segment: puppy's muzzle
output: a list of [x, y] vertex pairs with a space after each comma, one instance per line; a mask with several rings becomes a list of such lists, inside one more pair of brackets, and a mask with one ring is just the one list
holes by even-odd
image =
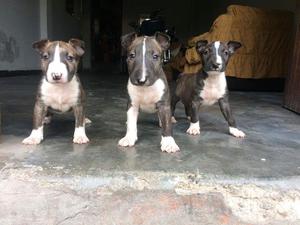
[[212, 66], [212, 70], [213, 70], [217, 71], [221, 69], [221, 64], [219, 63], [213, 63]]
[[143, 79], [138, 77], [138, 78], [131, 79], [132, 84], [139, 86], [142, 86], [146, 84], [147, 80], [147, 78], [143, 78]]
[[62, 73], [54, 72], [52, 73], [51, 74], [51, 75], [54, 81], [57, 81], [61, 80], [62, 76]]
[[146, 83], [147, 79], [143, 79], [139, 78], [137, 80], [137, 84], [140, 85], [144, 85]]

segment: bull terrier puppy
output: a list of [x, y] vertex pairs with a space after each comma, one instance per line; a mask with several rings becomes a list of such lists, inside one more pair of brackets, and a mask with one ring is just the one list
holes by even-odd
[[33, 48], [39, 52], [41, 59], [41, 67], [43, 74], [40, 84], [39, 84], [34, 108], [33, 119], [33, 129], [29, 137], [28, 137], [23, 140], [23, 144], [32, 145], [39, 144], [43, 139], [43, 123], [50, 123], [50, 115], [53, 113], [63, 113], [73, 110], [75, 117], [75, 130], [73, 140], [74, 143], [79, 144], [84, 144], [90, 142], [85, 132], [85, 95], [78, 76], [77, 74], [77, 70], [80, 58], [84, 53], [84, 43], [77, 39], [71, 39], [68, 43], [61, 41], [56, 41], [42, 40], [33, 44]]
[[127, 108], [127, 131], [125, 136], [117, 143], [121, 146], [125, 147], [134, 146], [138, 138], [137, 133], [137, 122], [139, 111], [140, 110], [152, 113], [158, 112], [158, 116], [161, 122], [162, 129], [161, 148], [163, 152], [173, 153], [179, 151], [179, 148], [172, 136], [172, 130], [169, 87], [162, 66], [162, 57], [163, 51], [169, 48], [169, 37], [161, 33], [157, 33], [152, 37], [147, 36], [137, 37], [136, 33], [131, 33], [122, 37], [122, 45], [127, 51], [127, 61], [129, 76], [127, 88], [129, 97]]
[[190, 126], [186, 132], [191, 135], [196, 135], [200, 134], [199, 112], [199, 108], [204, 105], [212, 105], [218, 102], [222, 113], [229, 125], [229, 133], [234, 136], [240, 138], [244, 138], [246, 134], [236, 127], [236, 123], [231, 111], [229, 103], [228, 92], [225, 74], [226, 66], [230, 58], [241, 45], [239, 42], [231, 41], [225, 43], [218, 41], [210, 43], [206, 40], [197, 42], [196, 48], [201, 57], [203, 67], [201, 71], [196, 74], [190, 75], [183, 75], [178, 79], [175, 92], [172, 98], [171, 106], [172, 110], [172, 121], [176, 122], [174, 115], [175, 109], [177, 102], [181, 100], [184, 104], [187, 117], [190, 119]]

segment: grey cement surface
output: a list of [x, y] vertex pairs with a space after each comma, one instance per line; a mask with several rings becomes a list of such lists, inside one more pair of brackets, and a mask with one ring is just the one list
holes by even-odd
[[282, 93], [257, 93], [231, 92], [231, 103], [238, 125], [248, 136], [242, 140], [228, 135], [227, 126], [217, 106], [203, 109], [201, 113], [201, 136], [193, 137], [184, 134], [189, 124], [184, 117], [183, 106], [179, 105], [176, 114], [178, 122], [174, 127], [174, 136], [181, 149], [180, 153], [170, 154], [160, 152], [160, 131], [156, 115], [141, 114], [138, 125], [138, 133], [139, 139], [135, 147], [126, 149], [118, 147], [117, 142], [125, 133], [126, 109], [126, 76], [103, 71], [98, 73], [80, 74], [88, 97], [87, 115], [94, 122], [86, 129], [91, 142], [87, 145], [72, 145], [74, 123], [73, 114], [55, 116], [50, 125], [45, 127], [45, 139], [39, 146], [23, 146], [21, 140], [30, 134], [33, 107], [36, 88], [39, 81], [39, 76], [24, 76], [5, 78], [0, 78], [0, 100], [2, 104], [2, 132], [0, 144], [0, 224], [9, 225], [82, 224], [117, 225], [128, 224], [199, 225], [203, 224], [258, 225], [268, 224], [275, 225], [300, 225], [300, 153], [300, 116], [281, 107]]
[[23, 138], [30, 134], [31, 129], [32, 113], [36, 88], [39, 81], [39, 76], [26, 76], [6, 78], [1, 78], [0, 98], [2, 102], [2, 134], [0, 148], [0, 163], [2, 167], [9, 162], [15, 162], [22, 166], [27, 165], [40, 166], [47, 170], [51, 173], [52, 168], [63, 168], [73, 174], [96, 174], [97, 170], [112, 171], [146, 171], [180, 173], [188, 172], [201, 174], [205, 176], [215, 176], [241, 178], [278, 178], [297, 177], [300, 173], [300, 116], [281, 107], [282, 93], [265, 93], [231, 92], [230, 96], [232, 108], [239, 127], [248, 135], [245, 139], [238, 139], [229, 135], [225, 121], [217, 105], [212, 107], [203, 109], [200, 116], [201, 126], [201, 136], [188, 136], [185, 132], [189, 124], [185, 118], [182, 105], [178, 104], [176, 115], [178, 122], [174, 127], [174, 137], [181, 149], [180, 153], [168, 154], [160, 152], [160, 132], [157, 116], [153, 114], [140, 114], [138, 125], [138, 135], [139, 139], [134, 148], [121, 148], [117, 146], [118, 140], [125, 134], [126, 110], [126, 76], [107, 72], [101, 72], [92, 74], [80, 74], [88, 97], [87, 115], [93, 122], [87, 129], [87, 134], [91, 141], [88, 145], [72, 145], [72, 137], [74, 129], [74, 119], [72, 114], [54, 116], [51, 124], [46, 126], [44, 140], [39, 146], [25, 146], [20, 144]]

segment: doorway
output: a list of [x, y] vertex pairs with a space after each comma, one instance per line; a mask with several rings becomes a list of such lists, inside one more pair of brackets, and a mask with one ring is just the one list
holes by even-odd
[[116, 62], [120, 60], [120, 54], [121, 50], [120, 39], [122, 32], [122, 0], [92, 0], [91, 5], [91, 30], [92, 64], [92, 68], [96, 68], [100, 65], [107, 64], [111, 64]]

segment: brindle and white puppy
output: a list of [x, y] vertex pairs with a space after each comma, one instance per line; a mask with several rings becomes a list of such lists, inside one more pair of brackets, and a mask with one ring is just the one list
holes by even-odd
[[39, 52], [41, 57], [41, 67], [43, 74], [37, 93], [33, 116], [33, 129], [29, 137], [28, 137], [23, 140], [23, 144], [33, 145], [38, 144], [43, 140], [43, 123], [50, 123], [50, 115], [53, 113], [63, 113], [72, 110], [74, 111], [75, 119], [75, 130], [73, 139], [73, 143], [82, 144], [89, 142], [89, 140], [85, 132], [85, 95], [78, 76], [77, 74], [77, 70], [80, 58], [84, 53], [84, 43], [77, 39], [71, 39], [68, 43], [61, 41], [56, 41], [42, 40], [33, 44], [33, 48]]
[[169, 45], [169, 37], [160, 33], [155, 34], [152, 38], [147, 36], [139, 37], [134, 33], [123, 36], [122, 39], [122, 45], [127, 51], [127, 60], [129, 75], [128, 85], [127, 86], [129, 97], [127, 112], [127, 131], [125, 136], [119, 141], [119, 145], [124, 147], [133, 146], [137, 140], [137, 122], [139, 111], [140, 109], [147, 112], [157, 112], [162, 126], [161, 150], [169, 153], [179, 151], [179, 148], [172, 136], [172, 130], [169, 87], [162, 67], [162, 51], [168, 49]]
[[180, 99], [183, 102], [187, 116], [190, 120], [190, 126], [186, 132], [191, 135], [196, 135], [200, 134], [199, 109], [202, 105], [212, 105], [218, 101], [221, 110], [229, 126], [229, 133], [234, 136], [242, 138], [245, 137], [245, 133], [236, 128], [236, 123], [231, 111], [228, 98], [228, 92], [225, 74], [226, 66], [230, 58], [241, 45], [239, 42], [231, 41], [225, 43], [217, 41], [210, 43], [206, 41], [199, 41], [196, 45], [197, 52], [200, 54], [202, 60], [203, 68], [199, 73], [191, 75], [182, 75], [177, 82], [175, 94], [172, 97], [172, 101], [171, 105], [172, 109], [172, 121], [176, 122], [174, 115], [176, 104]]

